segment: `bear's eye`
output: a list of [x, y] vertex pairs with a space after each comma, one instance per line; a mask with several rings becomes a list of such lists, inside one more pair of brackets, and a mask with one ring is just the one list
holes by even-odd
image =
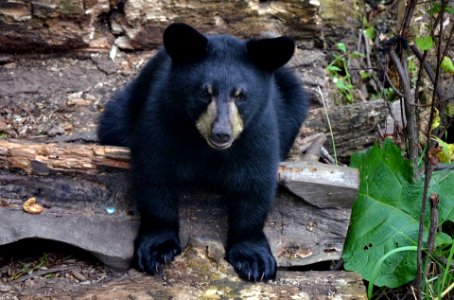
[[241, 89], [236, 89], [233, 94], [233, 98], [236, 100], [234, 101], [243, 102], [246, 100], [246, 96], [243, 90]]
[[208, 103], [211, 102], [211, 101], [213, 97], [213, 89], [211, 85], [206, 85], [202, 90], [201, 94], [202, 98], [203, 101]]

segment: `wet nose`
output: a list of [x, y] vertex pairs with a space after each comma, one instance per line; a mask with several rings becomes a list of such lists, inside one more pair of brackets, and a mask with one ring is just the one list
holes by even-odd
[[217, 143], [225, 143], [230, 141], [231, 137], [231, 130], [225, 126], [214, 126], [211, 133], [211, 140], [212, 140]]

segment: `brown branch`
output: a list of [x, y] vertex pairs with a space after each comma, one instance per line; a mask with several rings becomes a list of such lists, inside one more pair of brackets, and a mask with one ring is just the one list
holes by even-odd
[[[415, 45], [414, 44], [410, 45], [410, 48], [415, 55], [418, 59], [426, 72], [429, 78], [433, 85], [435, 82], [435, 74], [433, 70], [429, 64], [425, 61], [424, 57], [425, 53], [424, 52], [424, 56]], [[444, 100], [445, 98], [443, 90], [442, 91], [441, 86], [437, 85], [436, 91], [439, 99], [440, 99]]]
[[12, 284], [26, 281], [29, 279], [55, 273], [59, 273], [71, 270], [72, 266], [63, 266], [61, 267], [56, 267], [48, 269], [41, 270], [32, 272], [19, 278], [12, 281], [9, 283]]
[[399, 35], [404, 35], [404, 33], [408, 27], [410, 23], [411, 19], [413, 15], [414, 10], [417, 4], [417, 0], [410, 0], [407, 6], [403, 20], [401, 26], [399, 33]]
[[[429, 125], [427, 129], [426, 138], [428, 145], [425, 160], [425, 172], [423, 196], [421, 206], [419, 225], [417, 255], [417, 276], [416, 281], [417, 295], [418, 299], [422, 299], [422, 281], [423, 271], [422, 267], [423, 263], [422, 250], [423, 245], [422, 244], [426, 206], [428, 190], [433, 170], [433, 166], [428, 157], [431, 150], [434, 146], [434, 142], [430, 138], [432, 125], [435, 115], [435, 109], [437, 94], [436, 89], [437, 91], [440, 74], [440, 67], [442, 58], [441, 55], [441, 48], [443, 32], [443, 22], [440, 20], [440, 30], [439, 39], [437, 47], [437, 64], [434, 83], [434, 87], [432, 95], [431, 110], [430, 112]], [[442, 0], [441, 5], [441, 10], [436, 19], [443, 20], [446, 4], [446, 0]]]
[[427, 252], [428, 262], [426, 262], [425, 275], [428, 276], [429, 269], [430, 265], [430, 259], [431, 259], [434, 248], [435, 242], [435, 237], [437, 232], [438, 226], [438, 209], [439, 197], [437, 193], [432, 193], [430, 196], [430, 222], [429, 233], [427, 241], [427, 248], [428, 248]]
[[415, 179], [417, 175], [418, 149], [419, 145], [415, 108], [412, 101], [410, 84], [407, 73], [404, 68], [395, 50], [391, 48], [389, 51], [390, 57], [396, 68], [401, 80], [403, 91], [405, 111], [406, 120], [407, 120], [405, 128], [407, 133], [407, 146], [409, 158], [412, 162], [413, 166], [413, 175]]
[[435, 237], [437, 233], [438, 225], [438, 204], [440, 200], [440, 199], [437, 193], [432, 193], [430, 196], [430, 220], [429, 235], [427, 239], [427, 251], [429, 256], [431, 256], [435, 246]]

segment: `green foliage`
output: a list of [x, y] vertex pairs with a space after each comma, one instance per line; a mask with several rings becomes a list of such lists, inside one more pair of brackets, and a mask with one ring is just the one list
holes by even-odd
[[445, 56], [446, 57], [443, 57], [442, 61], [440, 66], [444, 72], [454, 75], [454, 65], [451, 59], [450, 58]]
[[[438, 14], [441, 10], [441, 4], [439, 3], [434, 3], [432, 9], [429, 10], [429, 13], [433, 15], [436, 14]], [[449, 6], [445, 6], [445, 12], [450, 14], [454, 15], [454, 8]]]
[[341, 52], [346, 53], [347, 50], [346, 47], [345, 43], [340, 42], [336, 44], [337, 50], [338, 48]]
[[[386, 140], [383, 147], [376, 145], [366, 152], [353, 154], [350, 166], [360, 169], [360, 190], [352, 212], [351, 222], [343, 254], [345, 268], [359, 273], [367, 280], [372, 280], [372, 271], [379, 260], [386, 254], [395, 249], [407, 246], [415, 246], [417, 242], [420, 209], [423, 187], [423, 179], [412, 183], [412, 168], [410, 162], [402, 158], [401, 149], [390, 140]], [[384, 260], [374, 282], [378, 286], [397, 287], [414, 279], [416, 272], [416, 252], [398, 252]], [[454, 173], [451, 169], [440, 172], [435, 172], [432, 178], [430, 192], [436, 192], [440, 195], [439, 214], [439, 220], [440, 224], [447, 220], [454, 221]], [[438, 237], [438, 245], [451, 244], [453, 239], [441, 232]], [[426, 217], [426, 227], [429, 221]]]
[[375, 28], [372, 26], [368, 26], [365, 30], [364, 28], [364, 33], [369, 39], [373, 41], [375, 38]]
[[332, 62], [327, 66], [327, 71], [340, 95], [349, 103], [353, 103], [353, 93], [354, 87], [351, 80], [351, 75], [349, 71], [350, 63], [351, 58], [363, 57], [363, 54], [356, 52], [348, 52], [345, 44], [341, 42], [336, 44], [336, 48], [339, 52], [334, 53], [334, 58]]
[[418, 37], [415, 39], [415, 43], [418, 48], [423, 51], [427, 51], [433, 48], [433, 41], [432, 36], [428, 35], [424, 36]]
[[390, 88], [384, 88], [383, 91], [383, 95], [384, 99], [388, 100], [389, 101], [393, 101], [395, 99], [396, 95], [396, 94], [393, 88], [389, 87]]
[[454, 117], [454, 103], [449, 103], [447, 106], [446, 110], [446, 114], [450, 117], [452, 117], [450, 118]]

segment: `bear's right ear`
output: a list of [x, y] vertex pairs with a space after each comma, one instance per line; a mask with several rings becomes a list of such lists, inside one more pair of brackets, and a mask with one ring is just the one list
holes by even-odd
[[174, 62], [188, 62], [200, 58], [206, 53], [207, 49], [208, 40], [205, 36], [189, 25], [182, 23], [173, 23], [166, 28], [163, 35], [164, 46], [166, 51]]

